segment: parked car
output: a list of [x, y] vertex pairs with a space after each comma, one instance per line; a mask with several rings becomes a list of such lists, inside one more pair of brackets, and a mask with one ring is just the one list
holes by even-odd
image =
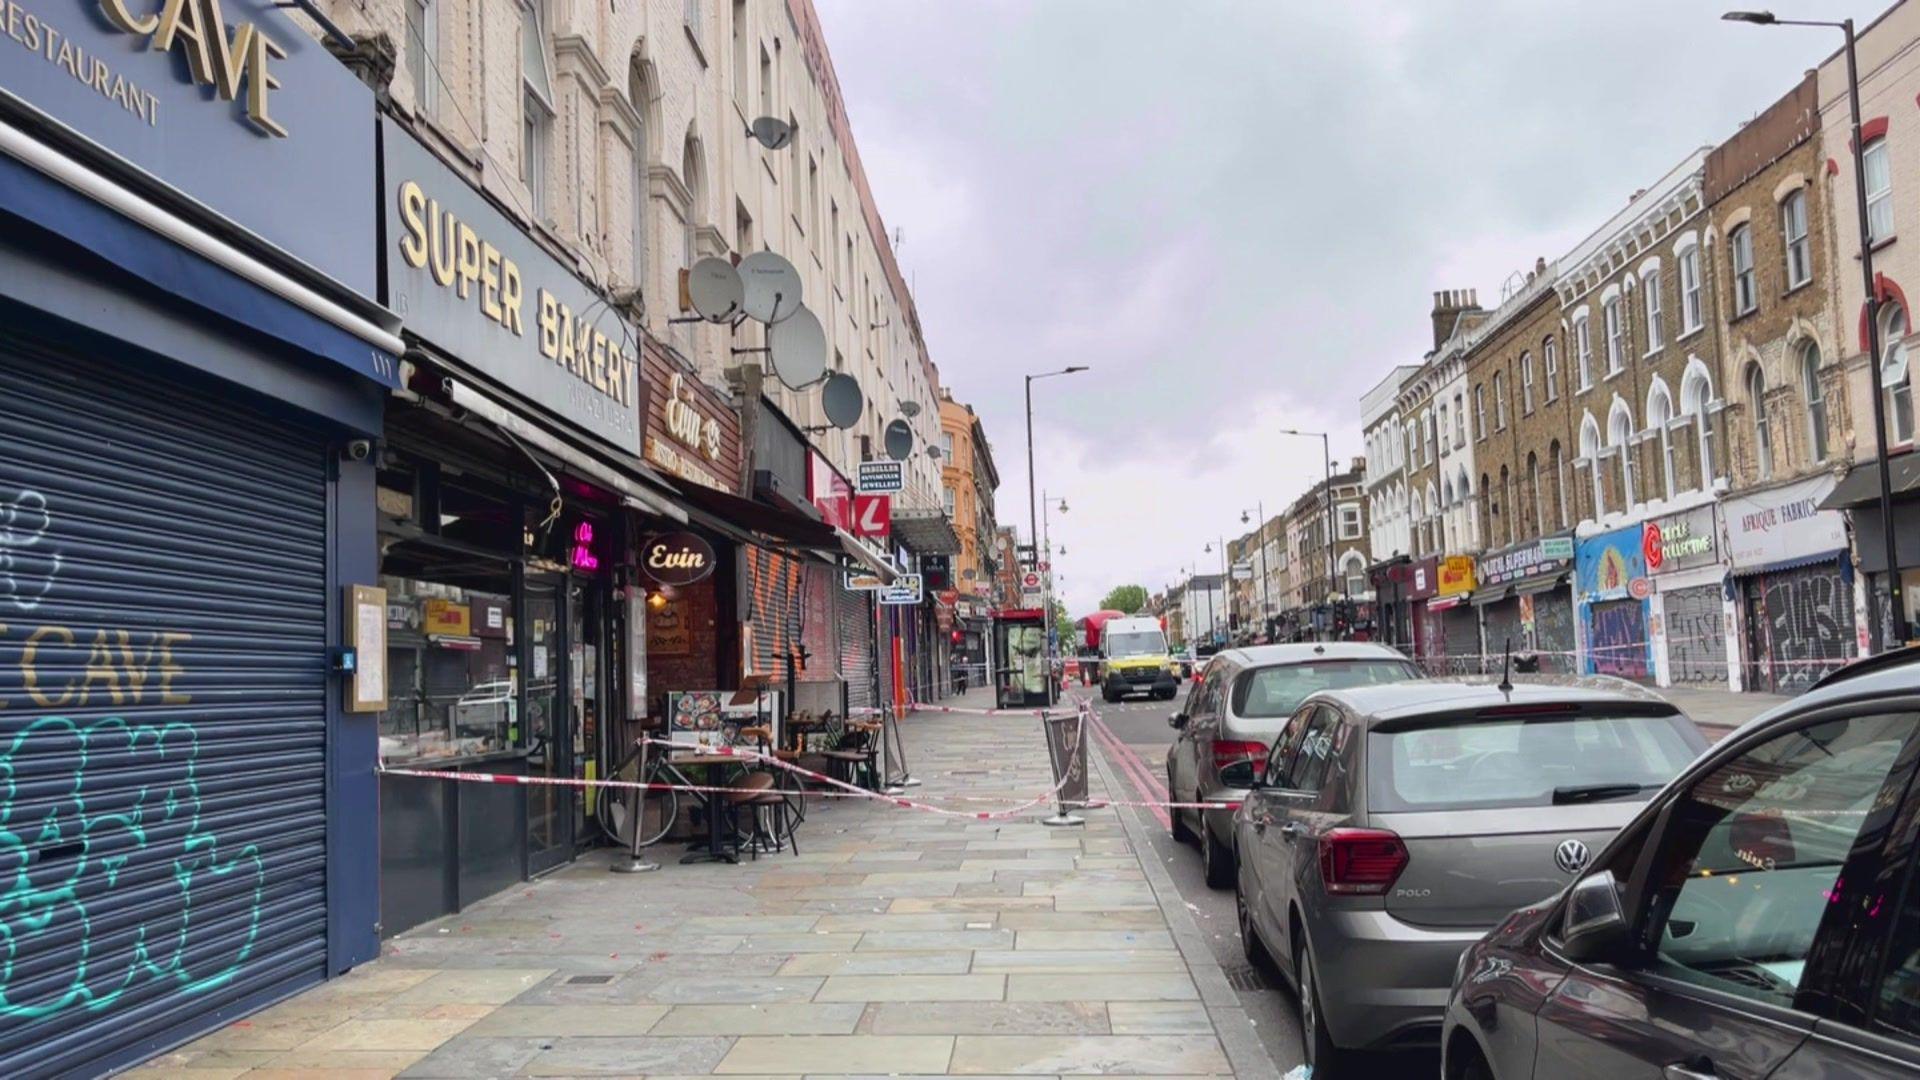
[[[1403, 681], [1420, 676], [1418, 670], [1399, 653], [1377, 644], [1328, 643], [1275, 645], [1222, 651], [1207, 658], [1202, 678], [1192, 684], [1184, 707], [1168, 719], [1177, 734], [1167, 757], [1168, 788], [1173, 801], [1237, 801], [1243, 797], [1260, 762], [1266, 760], [1269, 746], [1301, 701], [1314, 692], [1328, 688]], [[1234, 882], [1232, 812], [1228, 810], [1174, 811], [1169, 820], [1176, 840], [1199, 840], [1209, 885], [1224, 889]]]
[[1189, 679], [1193, 676], [1196, 664], [1196, 659], [1193, 648], [1189, 646], [1172, 649], [1170, 657], [1171, 661], [1177, 669], [1178, 677], [1183, 681]]
[[1237, 907], [1246, 954], [1295, 988], [1307, 1059], [1317, 1080], [1356, 1074], [1349, 1050], [1411, 1050], [1437, 1045], [1456, 960], [1515, 907], [1551, 897], [1584, 868], [1590, 855], [1708, 744], [1694, 724], [1655, 693], [1610, 677], [1550, 677], [1518, 684], [1480, 679], [1425, 680], [1324, 691], [1308, 698], [1292, 713], [1234, 821], [1238, 846]]
[[1515, 912], [1458, 960], [1444, 1028], [1443, 1075], [1454, 1080], [1701, 1078], [1911, 1077], [1920, 1071], [1920, 860], [1914, 833], [1920, 810], [1920, 649], [1908, 649], [1853, 664], [1730, 735], [1637, 813], [1572, 886], [1552, 901]]

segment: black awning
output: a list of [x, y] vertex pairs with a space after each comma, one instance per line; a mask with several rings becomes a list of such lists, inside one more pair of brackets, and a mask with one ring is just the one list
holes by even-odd
[[956, 554], [960, 552], [959, 539], [950, 521], [941, 509], [903, 508], [896, 506], [892, 514], [892, 526], [895, 537], [908, 548], [919, 554], [927, 555]]
[[822, 521], [683, 480], [673, 480], [673, 487], [683, 504], [700, 515], [703, 524], [722, 527], [723, 531], [751, 533], [785, 545], [813, 549], [839, 549], [835, 528]]
[[[1877, 461], [1854, 466], [1819, 505], [1819, 509], [1844, 510], [1876, 503], [1879, 497], [1879, 469]], [[1911, 451], [1890, 458], [1891, 493], [1896, 498], [1920, 490], [1920, 454]]]

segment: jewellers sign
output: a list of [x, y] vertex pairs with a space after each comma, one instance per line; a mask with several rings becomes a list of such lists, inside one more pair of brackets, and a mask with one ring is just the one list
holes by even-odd
[[553, 257], [410, 134], [393, 123], [382, 124], [389, 303], [410, 331], [463, 364], [544, 408], [560, 420], [627, 453], [639, 452], [647, 386], [641, 375], [640, 336], [597, 291]]
[[292, 20], [276, 0], [0, 0], [0, 96], [17, 100], [219, 215], [367, 297], [376, 291], [376, 263], [369, 255], [375, 210], [365, 197], [374, 182], [374, 105], [372, 92]]

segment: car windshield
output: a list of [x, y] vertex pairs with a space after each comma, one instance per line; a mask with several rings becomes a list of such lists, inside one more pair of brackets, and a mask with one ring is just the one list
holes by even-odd
[[1257, 668], [1244, 673], [1235, 685], [1232, 703], [1233, 714], [1245, 718], [1276, 718], [1290, 716], [1307, 696], [1318, 691], [1400, 682], [1420, 677], [1420, 673], [1413, 665], [1401, 659], [1375, 659], [1322, 660]]
[[1696, 749], [1686, 734], [1686, 719], [1677, 715], [1649, 716], [1582, 715], [1545, 718], [1502, 718], [1372, 734], [1369, 738], [1368, 793], [1370, 809], [1381, 812], [1524, 807], [1641, 797], [1664, 785], [1695, 757]]
[[1107, 651], [1109, 656], [1120, 657], [1147, 655], [1164, 655], [1167, 650], [1164, 638], [1158, 631], [1135, 631], [1131, 632], [1109, 634], [1107, 638]]

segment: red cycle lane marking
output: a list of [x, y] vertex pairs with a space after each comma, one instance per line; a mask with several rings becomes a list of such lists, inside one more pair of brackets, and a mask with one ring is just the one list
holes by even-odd
[[[1090, 716], [1095, 734], [1121, 772], [1127, 775], [1143, 801], [1154, 802], [1167, 800], [1168, 796], [1164, 788], [1157, 784], [1142, 760], [1119, 740], [1094, 711]], [[1169, 811], [1164, 807], [1154, 806], [1149, 810], [1163, 827], [1170, 827]]]

